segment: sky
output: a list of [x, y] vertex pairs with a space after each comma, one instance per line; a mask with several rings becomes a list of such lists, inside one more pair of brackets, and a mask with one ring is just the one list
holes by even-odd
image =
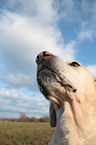
[[76, 60], [83, 64], [86, 68], [90, 70], [93, 75], [96, 76], [96, 15], [96, 0], [77, 0], [79, 1], [73, 0], [0, 0], [0, 118], [19, 118], [20, 112], [24, 112], [29, 117], [35, 116], [39, 118], [40, 117], [48, 115], [49, 109], [49, 103], [43, 96], [39, 91], [36, 79], [36, 69], [37, 67], [35, 61], [36, 57], [40, 52], [45, 50], [50, 52], [60, 57], [65, 61], [70, 60]]

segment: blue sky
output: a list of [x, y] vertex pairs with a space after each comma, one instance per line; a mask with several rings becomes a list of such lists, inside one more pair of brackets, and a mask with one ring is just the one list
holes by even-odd
[[89, 1], [91, 0], [40, 0], [7, 0], [0, 0], [0, 118], [4, 117], [13, 118], [18, 118], [20, 112], [25, 112], [27, 116], [31, 117], [32, 116], [40, 117], [43, 116], [48, 115], [49, 108], [49, 102], [41, 95], [37, 86], [36, 77], [36, 66], [35, 59], [38, 54], [42, 51], [46, 50], [52, 53], [61, 57], [64, 61], [71, 60], [76, 60], [80, 61], [83, 65], [91, 71], [94, 76], [96, 76], [96, 56], [95, 58], [96, 50], [96, 0]]

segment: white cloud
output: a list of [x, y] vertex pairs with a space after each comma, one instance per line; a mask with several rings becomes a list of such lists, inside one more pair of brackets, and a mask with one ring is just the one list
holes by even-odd
[[[81, 6], [83, 13], [82, 12], [81, 24], [81, 29], [78, 35], [79, 40], [82, 40], [80, 41], [88, 39], [91, 40], [95, 37], [96, 37], [96, 24], [95, 26], [96, 20], [96, 2], [95, 1], [90, 4], [90, 1], [84, 0], [82, 2], [82, 8]], [[85, 16], [86, 19], [85, 20], [82, 20], [82, 17], [84, 19]]]
[[52, 17], [55, 17], [56, 19], [55, 14], [56, 13], [54, 8], [53, 7], [53, 0], [39, 0], [41, 1], [35, 0], [22, 0], [24, 1], [20, 0], [6, 0], [6, 2], [5, 2], [1, 0], [0, 3], [1, 1], [1, 8], [8, 9], [10, 9], [10, 11], [23, 15], [25, 15], [29, 17], [29, 16], [38, 17], [38, 18], [41, 23], [43, 19], [43, 23], [45, 20], [45, 24], [46, 22], [50, 22], [51, 19], [52, 21]]
[[36, 66], [35, 59], [38, 54], [42, 51], [46, 50], [54, 54], [59, 56], [66, 61], [75, 58], [75, 50], [76, 42], [72, 40], [68, 44], [64, 45], [64, 41], [62, 37], [62, 35], [58, 28], [53, 24], [46, 25], [39, 22], [37, 18], [38, 17], [30, 17], [22, 16], [18, 14], [5, 11], [7, 13], [2, 13], [2, 17], [0, 21], [0, 29], [2, 37], [1, 40], [2, 47], [1, 50], [1, 56], [4, 66], [6, 66], [6, 72], [4, 68], [4, 70], [2, 73], [0, 78], [2, 82], [8, 84], [12, 86], [12, 85], [16, 87], [22, 87], [33, 88], [34, 81], [36, 85]]
[[[5, 112], [5, 114], [8, 113], [10, 114], [11, 113], [11, 115], [13, 115], [13, 117], [16, 117], [18, 115], [18, 117], [20, 112], [25, 112], [27, 116], [27, 115], [31, 117], [32, 116], [40, 117], [45, 115], [48, 115], [48, 111], [50, 110], [48, 108], [49, 107], [49, 104], [48, 101], [41, 96], [42, 97], [32, 96], [32, 97], [30, 97], [28, 95], [24, 95], [24, 93], [16, 90], [13, 90], [13, 89], [4, 89], [4, 88], [0, 88], [0, 114], [2, 114], [2, 116], [0, 115], [0, 117], [3, 117], [3, 115], [6, 117], [11, 117], [11, 116], [5, 116], [4, 114], [2, 114], [2, 112]], [[39, 95], [38, 93], [37, 95]], [[36, 94], [35, 94], [36, 95]], [[15, 114], [14, 114], [15, 113]]]
[[92, 32], [88, 30], [82, 30], [78, 36], [78, 37], [80, 40], [84, 40], [87, 39], [92, 40]]
[[0, 96], [11, 98], [13, 98], [17, 99], [15, 98], [19, 99], [17, 98], [22, 99], [29, 99], [30, 101], [31, 97], [30, 99], [29, 97], [24, 95], [23, 93], [16, 90], [10, 90], [2, 88], [0, 88]]
[[[36, 79], [36, 66], [35, 59], [38, 54], [42, 51], [46, 50], [54, 54], [59, 56], [66, 61], [71, 59], [75, 59], [75, 55], [76, 51], [75, 52], [76, 41], [72, 40], [68, 43], [64, 45], [64, 40], [62, 35], [57, 25], [58, 19], [59, 21], [59, 16], [57, 11], [58, 10], [54, 8], [53, 4], [53, 0], [39, 0], [41, 1], [35, 0], [28, 0], [30, 1], [25, 0], [21, 1], [22, 0], [7, 0], [7, 1], [4, 5], [4, 1], [1, 1], [2, 3], [0, 18], [0, 39], [1, 37], [0, 44], [0, 64], [1, 68], [0, 73], [0, 81], [5, 84], [8, 88], [15, 88], [14, 90], [12, 89], [8, 89], [0, 88], [0, 108], [1, 116], [3, 111], [7, 114], [9, 113], [11, 117], [12, 115], [17, 117], [18, 112], [27, 112], [31, 117], [31, 114], [38, 116], [48, 113], [48, 102], [43, 98], [44, 99], [40, 98], [37, 97], [37, 99], [24, 94], [23, 92], [17, 91], [18, 89], [16, 88], [25, 88], [32, 89], [32, 91], [37, 89], [37, 85], [35, 89]], [[66, 2], [61, 4], [64, 6], [64, 7], [70, 5], [70, 11], [69, 16], [73, 10], [74, 6], [74, 4], [72, 0], [70, 0], [71, 4], [66, 1]], [[4, 107], [1, 105], [4, 104]]]
[[[91, 1], [87, 0], [78, 1], [70, 0], [63, 0], [59, 1], [57, 0], [54, 2], [55, 8], [57, 8], [59, 15], [59, 20], [63, 21], [62, 22], [62, 24], [66, 24], [67, 26], [72, 27], [75, 32], [77, 35], [78, 40], [80, 41], [87, 40], [92, 40], [95, 36], [96, 38], [96, 24], [95, 26], [96, 22], [96, 1], [89, 2]], [[83, 24], [85, 23], [86, 25]], [[74, 24], [76, 25], [73, 25]]]
[[8, 85], [6, 86], [12, 86], [18, 88], [24, 88], [22, 87], [30, 89], [31, 90], [37, 90], [37, 86], [38, 88], [37, 83], [36, 76], [35, 72], [32, 76], [32, 74], [30, 75], [25, 75], [10, 73], [5, 73], [7, 74], [3, 74], [0, 76], [0, 80], [4, 83]]
[[96, 65], [90, 65], [86, 68], [96, 77]]
[[[67, 44], [65, 48], [65, 53], [64, 51], [65, 54], [63, 55], [67, 56], [67, 58], [63, 58], [64, 56], [61, 58], [65, 60], [65, 61], [69, 60], [73, 60], [75, 58], [76, 50], [74, 49], [76, 46], [76, 41], [72, 40], [71, 42]], [[69, 54], [66, 53], [70, 52], [69, 53]], [[62, 53], [63, 53], [63, 52], [62, 51]], [[62, 56], [62, 55], [61, 54], [61, 56]]]
[[57, 9], [59, 13], [59, 19], [62, 19], [66, 21], [64, 22], [68, 21], [66, 22], [72, 22], [74, 19], [75, 17], [76, 19], [75, 15], [76, 17], [76, 13], [74, 7], [75, 7], [75, 3], [74, 0], [60, 0], [62, 1], [55, 0], [54, 3], [55, 9]]
[[[37, 21], [37, 17], [36, 19], [32, 18], [21, 17], [20, 15], [14, 14], [8, 12], [6, 15], [2, 15], [2, 19], [0, 22], [0, 31], [2, 31], [1, 36], [2, 34], [2, 42], [1, 42], [5, 50], [4, 52], [2, 49], [3, 60], [6, 66], [10, 69], [20, 70], [20, 71], [22, 70], [26, 72], [29, 69], [30, 71], [31, 66], [30, 69], [29, 66], [30, 66], [34, 63], [36, 55], [42, 51], [45, 50], [51, 51], [53, 53], [57, 54], [66, 59], [68, 59], [70, 54], [73, 59], [75, 54], [72, 53], [72, 55], [69, 50], [75, 48], [68, 48], [68, 52], [64, 45], [62, 41], [62, 36], [59, 30], [54, 25], [50, 26], [43, 26], [42, 24], [38, 24]], [[66, 50], [66, 55], [64, 55]]]

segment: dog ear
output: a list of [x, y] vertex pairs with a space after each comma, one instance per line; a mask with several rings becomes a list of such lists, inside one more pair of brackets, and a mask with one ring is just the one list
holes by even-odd
[[49, 115], [49, 122], [51, 127], [56, 127], [56, 114], [54, 104], [53, 102], [50, 102], [50, 106]]

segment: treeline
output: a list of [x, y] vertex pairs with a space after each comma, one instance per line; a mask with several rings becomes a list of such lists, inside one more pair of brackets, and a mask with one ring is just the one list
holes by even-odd
[[21, 117], [17, 119], [7, 119], [3, 118], [5, 119], [0, 119], [1, 122], [49, 122], [49, 117], [47, 116], [42, 117], [38, 119], [39, 118], [34, 117], [28, 118], [30, 117], [24, 116], [22, 117]]

